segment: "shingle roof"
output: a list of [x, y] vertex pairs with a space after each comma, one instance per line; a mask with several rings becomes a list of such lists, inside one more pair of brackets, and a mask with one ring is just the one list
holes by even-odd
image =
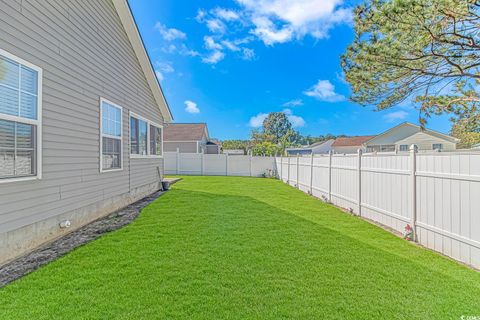
[[164, 133], [163, 135], [164, 141], [198, 141], [202, 140], [206, 127], [206, 123], [171, 123], [165, 125], [164, 129]]
[[333, 144], [332, 143], [332, 147], [354, 146], [359, 146], [361, 145], [367, 141], [375, 137], [376, 136], [357, 136], [353, 137], [345, 137], [337, 138]]

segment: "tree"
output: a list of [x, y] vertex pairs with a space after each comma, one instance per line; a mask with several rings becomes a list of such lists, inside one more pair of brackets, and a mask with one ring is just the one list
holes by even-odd
[[272, 142], [275, 144], [279, 142], [281, 138], [287, 134], [292, 129], [292, 125], [288, 119], [286, 114], [282, 112], [273, 112], [268, 114], [267, 118], [263, 121], [263, 132], [264, 134], [272, 137]]
[[222, 142], [222, 148], [223, 150], [230, 149], [237, 149], [244, 150], [246, 153], [250, 148], [250, 141], [246, 140], [226, 140]]
[[278, 154], [279, 154], [279, 149], [277, 145], [269, 141], [264, 141], [254, 145], [252, 149], [252, 155], [255, 156], [274, 156]]
[[480, 79], [480, 41], [478, 29], [480, 22], [480, 2], [475, 0], [370, 0], [355, 9], [355, 39], [342, 57], [342, 64], [346, 79], [352, 86], [352, 100], [363, 105], [373, 105], [380, 110], [389, 108], [410, 98], [419, 103], [421, 111], [428, 113], [451, 112], [459, 103], [480, 102], [477, 94], [465, 95], [450, 95], [453, 85], [467, 86], [477, 84]]

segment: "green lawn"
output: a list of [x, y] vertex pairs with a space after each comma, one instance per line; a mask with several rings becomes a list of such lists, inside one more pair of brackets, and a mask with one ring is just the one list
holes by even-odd
[[265, 179], [222, 177], [186, 177], [170, 191], [145, 209], [134, 223], [118, 231], [108, 234], [0, 290], [0, 319], [141, 319], [164, 318], [203, 319], [275, 319], [282, 318], [305, 319], [459, 319], [463, 316], [480, 316], [480, 273], [403, 240], [358, 218], [346, 214], [275, 180]]

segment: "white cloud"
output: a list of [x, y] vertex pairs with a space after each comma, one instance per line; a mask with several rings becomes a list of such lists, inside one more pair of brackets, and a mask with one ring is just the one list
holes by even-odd
[[316, 84], [303, 93], [308, 96], [313, 97], [319, 100], [329, 102], [335, 102], [342, 101], [346, 99], [343, 95], [336, 93], [334, 85], [328, 80], [318, 80], [317, 84]]
[[254, 50], [249, 48], [243, 48], [242, 51], [242, 59], [246, 60], [250, 60], [249, 61], [254, 59], [256, 55]]
[[164, 62], [156, 61], [155, 64], [156, 69], [157, 69], [164, 73], [173, 73], [175, 70], [172, 65], [172, 62], [166, 61], [168, 62]]
[[204, 39], [204, 43], [206, 48], [210, 50], [219, 50], [223, 49], [222, 45], [221, 45], [214, 40], [213, 37], [209, 36], [205, 36]]
[[197, 13], [197, 16], [194, 18], [199, 22], [203, 22], [203, 21], [207, 14], [205, 10], [201, 9], [199, 9]]
[[282, 106], [287, 107], [295, 107], [303, 105], [303, 103], [302, 99], [293, 99], [295, 100], [291, 100], [283, 104]]
[[305, 125], [305, 121], [302, 117], [294, 115], [292, 111], [293, 110], [286, 108], [288, 109], [285, 109], [281, 112], [285, 113], [288, 119], [291, 123], [294, 128], [301, 127], [302, 127]]
[[159, 81], [163, 81], [164, 80], [164, 76], [161, 72], [160, 70], [155, 70], [155, 72], [156, 76]]
[[186, 34], [183, 32], [177, 29], [173, 28], [168, 28], [164, 25], [159, 22], [158, 21], [155, 25], [155, 29], [157, 29], [165, 41], [172, 41], [178, 39], [186, 39]]
[[207, 27], [211, 32], [216, 33], [223, 33], [226, 31], [226, 27], [224, 23], [218, 19], [208, 19], [206, 22]]
[[219, 18], [220, 18], [226, 21], [232, 21], [240, 19], [240, 17], [238, 13], [232, 10], [221, 8], [217, 8], [213, 10], [213, 14]]
[[256, 35], [267, 45], [286, 42], [295, 39], [300, 39], [307, 35], [309, 35], [317, 39], [327, 38], [331, 28], [340, 23], [350, 22], [352, 18], [351, 10], [340, 7], [342, 0], [236, 0], [244, 9], [249, 17], [253, 27], [252, 33]]
[[249, 125], [250, 127], [257, 128], [262, 127], [264, 120], [267, 118], [268, 114], [264, 113], [260, 113], [250, 118]]
[[224, 40], [221, 42], [224, 47], [232, 51], [240, 51], [240, 48], [233, 42], [228, 40]]
[[409, 114], [408, 112], [401, 110], [399, 111], [397, 111], [386, 114], [383, 117], [384, 120], [389, 123], [394, 122], [398, 120], [402, 120], [406, 118]]
[[225, 55], [222, 51], [218, 51], [218, 50], [210, 53], [209, 55], [202, 58], [202, 62], [209, 64], [215, 64], [224, 59]]
[[184, 102], [186, 106], [185, 109], [185, 111], [192, 114], [196, 114], [200, 113], [200, 109], [198, 108], [196, 103], [192, 101], [188, 100], [187, 100]]

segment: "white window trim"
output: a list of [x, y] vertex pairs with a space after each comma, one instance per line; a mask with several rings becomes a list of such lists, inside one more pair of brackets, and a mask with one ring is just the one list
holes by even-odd
[[[163, 125], [158, 124], [139, 115], [131, 111], [129, 113], [129, 133], [128, 137], [129, 145], [129, 152], [130, 158], [134, 159], [157, 158], [163, 158], [164, 150], [164, 143], [163, 139], [164, 129]], [[147, 155], [133, 154], [131, 152], [131, 119], [132, 117], [139, 120], [143, 121], [147, 123]], [[161, 129], [162, 155], [150, 155], [150, 125]]]
[[[124, 162], [123, 149], [123, 108], [117, 104], [106, 99], [102, 97], [100, 97], [99, 107], [100, 109], [100, 158], [99, 166], [100, 170], [100, 173], [105, 173], [123, 171], [124, 165], [123, 167]], [[121, 141], [120, 146], [121, 164], [120, 168], [110, 169], [103, 169], [103, 137], [118, 139], [118, 136], [112, 136], [107, 134], [103, 134], [103, 110], [102, 106], [104, 102], [109, 104], [115, 107], [120, 109], [121, 113], [121, 129], [120, 127], [121, 132], [120, 141]]]
[[36, 149], [36, 175], [32, 176], [7, 178], [0, 179], [0, 184], [6, 183], [37, 180], [42, 180], [42, 105], [43, 97], [42, 99], [43, 87], [43, 69], [8, 52], [0, 48], [0, 55], [12, 60], [37, 72], [37, 120], [31, 119], [8, 115], [0, 114], [0, 119], [5, 120], [18, 122], [27, 124], [36, 125], [36, 139], [35, 143]]

